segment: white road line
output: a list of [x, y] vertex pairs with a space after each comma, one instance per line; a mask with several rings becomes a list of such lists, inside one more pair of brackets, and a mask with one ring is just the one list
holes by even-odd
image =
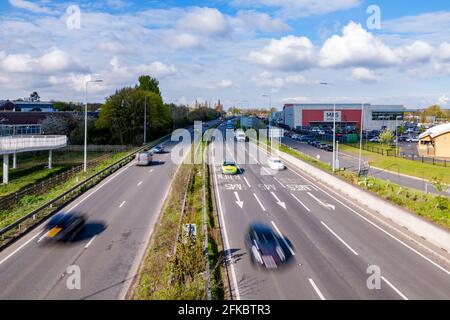
[[[214, 172], [214, 181], [217, 199], [217, 201], [219, 208], [219, 215], [222, 222], [223, 233], [225, 240], [226, 249], [230, 250], [231, 248], [229, 242], [223, 211], [217, 180], [216, 166], [214, 164], [213, 168]], [[232, 279], [234, 287], [234, 292], [235, 298], [236, 300], [240, 300], [240, 295], [236, 275], [233, 264], [230, 264]], [[214, 158], [214, 151], [213, 154], [213, 163], [215, 163]], [[213, 148], [215, 148], [214, 146], [213, 144]]]
[[298, 202], [309, 212], [311, 212], [311, 210], [299, 199], [293, 194], [291, 192], [291, 196]]
[[286, 187], [280, 180], [275, 177], [273, 177], [275, 181], [277, 181], [283, 188], [287, 188]]
[[97, 236], [96, 234], [85, 246], [84, 248], [86, 249], [89, 248], [89, 247], [95, 239]]
[[382, 275], [382, 280], [386, 282], [396, 293], [402, 297], [402, 299], [407, 300], [409, 300], [406, 296], [391, 283], [383, 276]]
[[246, 177], [243, 177], [243, 178], [248, 186], [250, 189], [251, 187], [251, 186], [249, 182]]
[[319, 199], [311, 193], [309, 192], [306, 193], [315, 200], [321, 205], [325, 207], [328, 207], [329, 209], [329, 205], [325, 203]]
[[[443, 271], [447, 274], [450, 274], [450, 271], [449, 271], [421, 253], [393, 235], [378, 225], [362, 215], [355, 210], [348, 206], [344, 203], [321, 188], [316, 186], [312, 181], [305, 177], [301, 175], [295, 170], [290, 170], [300, 177], [323, 192], [336, 201], [355, 214], [365, 221], [401, 244], [413, 252], [433, 265]], [[351, 203], [361, 210], [365, 212], [375, 219], [379, 220], [373, 214], [361, 207], [355, 203]], [[393, 227], [397, 232], [398, 232], [410, 240], [414, 241], [414, 239]], [[445, 260], [448, 260], [443, 257], [437, 253], [432, 250], [427, 248], [424, 246], [427, 250], [432, 252], [440, 257]], [[334, 193], [338, 196], [341, 196], [337, 192], [333, 190], [329, 187], [324, 186], [325, 188]]]
[[126, 203], [126, 201], [123, 201], [119, 206], [119, 208], [122, 208]]
[[40, 235], [40, 233], [37, 234], [31, 238], [10, 254], [4, 258], [4, 259], [0, 261], [0, 265], [1, 265], [5, 262], [11, 257], [18, 252], [27, 245]]
[[284, 243], [291, 253], [293, 257], [294, 255], [295, 257], [295, 253], [287, 242], [285, 238], [276, 225], [274, 221], [271, 221], [271, 223], [281, 239], [282, 239]]
[[321, 220], [321, 224], [325, 226], [328, 230], [331, 233], [341, 242], [355, 255], [358, 256], [358, 253], [349, 245], [340, 237], [329, 227], [322, 221]]
[[309, 281], [311, 285], [321, 300], [326, 300], [325, 298], [315, 283], [310, 277], [309, 280]]
[[271, 192], [271, 194], [276, 200], [278, 205], [279, 205], [285, 209], [286, 211], [286, 206], [285, 202], [282, 202], [274, 192]]
[[266, 210], [259, 199], [255, 193], [253, 193], [254, 196], [257, 201], [261, 207], [264, 212], [266, 211]]
[[141, 184], [142, 186], [143, 181], [141, 181], [137, 184], [138, 188]]

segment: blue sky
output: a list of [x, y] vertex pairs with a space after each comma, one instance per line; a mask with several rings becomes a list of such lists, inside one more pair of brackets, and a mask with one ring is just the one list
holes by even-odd
[[[285, 102], [314, 102], [325, 101], [405, 104], [412, 109], [437, 103], [450, 108], [450, 4], [445, 1], [398, 0], [394, 1], [334, 0], [325, 1], [295, 0], [136, 1], [108, 0], [103, 1], [5, 0], [0, 3], [0, 99], [17, 99], [37, 90], [43, 99], [56, 99], [82, 101], [85, 80], [95, 77], [104, 79], [104, 84], [90, 88], [90, 100], [101, 101], [120, 87], [134, 85], [138, 76], [144, 73], [159, 78], [165, 101], [189, 104], [196, 100], [222, 100], [226, 106], [239, 105], [246, 106], [248, 100], [251, 106], [267, 106], [267, 100], [262, 94], [270, 94], [274, 104], [280, 109]], [[378, 5], [381, 13], [381, 29], [373, 29], [367, 23], [369, 5]], [[69, 25], [78, 19], [78, 15], [66, 11], [72, 4], [80, 9], [80, 29]], [[324, 88], [317, 84], [323, 81], [331, 82], [331, 86]]]

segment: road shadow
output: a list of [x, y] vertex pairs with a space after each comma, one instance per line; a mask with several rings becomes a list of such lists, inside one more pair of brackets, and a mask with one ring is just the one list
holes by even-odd
[[165, 164], [165, 161], [152, 161], [151, 165], [149, 166], [160, 166]]
[[71, 242], [74, 243], [80, 242], [91, 239], [95, 236], [99, 235], [104, 232], [107, 228], [107, 225], [102, 221], [91, 221], [87, 223], [86, 223], [83, 228], [76, 236]]

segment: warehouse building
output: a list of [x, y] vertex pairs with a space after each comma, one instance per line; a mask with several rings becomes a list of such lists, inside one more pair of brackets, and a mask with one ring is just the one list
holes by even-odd
[[[333, 125], [333, 116], [334, 104], [318, 104], [286, 104], [283, 109], [284, 113], [284, 124], [288, 126], [292, 129], [299, 129], [305, 127], [329, 127]], [[407, 111], [405, 107], [401, 105], [378, 105], [364, 104], [364, 120], [363, 129], [367, 130], [396, 129], [396, 125], [400, 125], [403, 121], [405, 112]], [[353, 127], [359, 129], [361, 128], [362, 104], [336, 104], [336, 121], [340, 127]]]

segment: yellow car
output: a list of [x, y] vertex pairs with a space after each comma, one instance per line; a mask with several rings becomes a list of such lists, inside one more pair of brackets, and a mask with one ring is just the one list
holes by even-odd
[[238, 169], [236, 163], [234, 162], [229, 161], [225, 161], [222, 166], [222, 173], [225, 174], [231, 174], [233, 175], [238, 173]]

